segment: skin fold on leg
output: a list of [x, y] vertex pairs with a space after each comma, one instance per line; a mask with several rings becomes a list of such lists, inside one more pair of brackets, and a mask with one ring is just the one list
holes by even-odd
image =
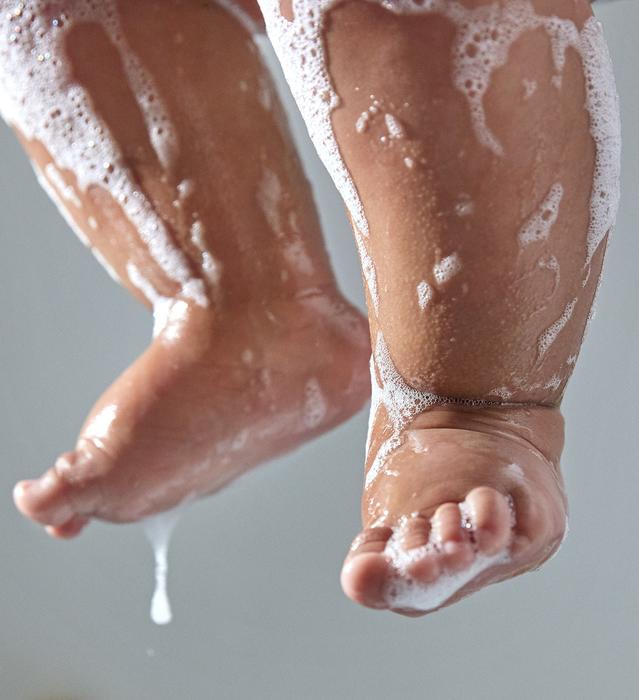
[[607, 237], [614, 221], [618, 199], [620, 137], [617, 98], [607, 48], [587, 0], [487, 0], [310, 1], [261, 2], [266, 26], [318, 150], [341, 191], [351, 214], [366, 281], [373, 351], [373, 393], [362, 509], [363, 530], [353, 543], [341, 576], [346, 594], [363, 605], [416, 615], [447, 605], [485, 585], [537, 567], [558, 549], [565, 532], [567, 507], [559, 465], [563, 442], [562, 396], [575, 364], [599, 281]]
[[289, 134], [285, 115], [258, 47], [255, 23], [243, 11], [259, 16], [255, 4], [188, 0], [1, 3], [0, 75], [3, 115], [17, 132], [42, 182], [80, 236], [112, 276], [155, 313], [154, 338], [148, 349], [105, 392], [88, 414], [74, 449], [62, 455], [41, 479], [19, 483], [14, 494], [18, 509], [59, 537], [76, 535], [90, 517], [128, 522], [171, 507], [188, 497], [213, 492], [253, 466], [282, 453], [338, 424], [359, 409], [369, 395], [368, 358], [370, 351], [366, 321], [339, 293], [329, 264], [311, 194]]

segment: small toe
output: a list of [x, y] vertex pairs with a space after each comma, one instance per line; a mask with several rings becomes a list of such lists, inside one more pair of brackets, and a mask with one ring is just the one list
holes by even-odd
[[428, 519], [419, 515], [415, 515], [406, 520], [401, 529], [401, 538], [403, 547], [407, 550], [411, 550], [425, 545], [428, 543], [431, 530], [431, 525]]
[[439, 556], [431, 552], [426, 554], [408, 566], [406, 573], [413, 579], [420, 583], [424, 584], [433, 583], [440, 576], [442, 569]]
[[75, 516], [61, 525], [57, 526], [52, 526], [50, 525], [45, 527], [47, 534], [56, 539], [71, 539], [79, 535], [90, 521], [90, 519], [82, 516]]
[[508, 543], [511, 537], [511, 514], [510, 507], [506, 498], [503, 494], [492, 488], [485, 486], [481, 486], [470, 491], [466, 497], [466, 501], [477, 547], [480, 552], [487, 555], [492, 555], [503, 549]]
[[354, 601], [371, 608], [387, 608], [384, 596], [387, 581], [392, 573], [390, 565], [383, 553], [387, 542], [392, 533], [392, 529], [385, 527], [366, 529], [355, 538], [341, 572], [341, 584], [345, 594]]
[[440, 505], [436, 510], [432, 520], [436, 543], [439, 545], [444, 566], [448, 571], [457, 571], [466, 567], [472, 563], [474, 556], [473, 549], [463, 526], [461, 511], [458, 504], [450, 502]]

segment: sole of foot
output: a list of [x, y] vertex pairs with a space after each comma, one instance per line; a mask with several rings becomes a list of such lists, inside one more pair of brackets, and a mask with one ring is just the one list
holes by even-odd
[[41, 478], [19, 482], [14, 489], [15, 504], [25, 516], [45, 526], [48, 533], [59, 538], [75, 537], [93, 517], [114, 522], [132, 522], [173, 507], [187, 499], [214, 492], [251, 468], [292, 449], [339, 424], [360, 409], [370, 394], [368, 363], [370, 349], [366, 320], [338, 294], [318, 291], [287, 301], [262, 302], [230, 310], [221, 318], [181, 300], [173, 302], [164, 327], [146, 351], [107, 390], [93, 408], [80, 433], [75, 449], [60, 456]]

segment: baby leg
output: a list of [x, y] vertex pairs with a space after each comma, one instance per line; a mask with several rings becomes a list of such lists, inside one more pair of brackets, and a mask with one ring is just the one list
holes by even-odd
[[1, 2], [0, 76], [3, 115], [16, 129], [42, 181], [77, 232], [116, 279], [155, 312], [154, 340], [146, 351], [98, 400], [83, 426], [75, 449], [62, 455], [41, 479], [19, 483], [14, 496], [19, 509], [58, 536], [75, 535], [90, 517], [128, 522], [175, 505], [186, 497], [212, 492], [253, 466], [286, 451], [348, 418], [367, 399], [369, 383], [366, 367], [370, 347], [365, 321], [340, 295], [328, 261], [310, 191], [288, 133], [286, 119], [257, 46], [254, 23], [231, 2], [136, 1], [124, 3], [76, 0], [67, 4]]
[[266, 24], [317, 147], [349, 206], [366, 278], [373, 349], [373, 397], [362, 509], [363, 529], [351, 548], [341, 577], [346, 593], [362, 604], [414, 614], [439, 608], [485, 585], [539, 566], [557, 549], [565, 532], [566, 504], [559, 467], [564, 423], [558, 407], [582, 341], [618, 200], [619, 128], [615, 87], [606, 46], [587, 0], [423, 1], [275, 2], [261, 0]]

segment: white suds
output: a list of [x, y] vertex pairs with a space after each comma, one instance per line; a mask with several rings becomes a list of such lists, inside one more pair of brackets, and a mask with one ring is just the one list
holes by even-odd
[[586, 104], [590, 114], [590, 129], [596, 148], [594, 180], [590, 203], [590, 218], [587, 239], [587, 252], [586, 265], [588, 265], [601, 242], [614, 226], [619, 205], [620, 193], [621, 129], [618, 98], [611, 59], [604, 37], [601, 23], [591, 17], [585, 24], [580, 36], [580, 51], [584, 65], [587, 97]]
[[356, 132], [360, 134], [364, 133], [367, 129], [372, 118], [380, 112], [381, 106], [381, 102], [372, 95], [370, 97], [371, 103], [367, 110], [361, 113], [356, 122], [355, 127]]
[[425, 310], [427, 306], [431, 300], [433, 295], [433, 291], [429, 284], [425, 281], [421, 281], [417, 286], [417, 293], [418, 303], [421, 310]]
[[[384, 554], [392, 567], [393, 573], [384, 592], [385, 601], [392, 608], [426, 612], [438, 608], [469, 582], [482, 572], [491, 567], [507, 563], [510, 559], [510, 549], [506, 548], [491, 556], [477, 554], [470, 566], [457, 573], [442, 573], [435, 582], [424, 584], [412, 578], [409, 573], [410, 566], [424, 557], [440, 551], [441, 546], [437, 537], [436, 528], [431, 528], [428, 544], [407, 551], [403, 545], [400, 527], [396, 527], [385, 547]], [[464, 501], [460, 505], [465, 524], [470, 530], [474, 529], [472, 514], [468, 504]]]
[[183, 300], [170, 298], [159, 294], [153, 285], [147, 280], [134, 263], [128, 262], [126, 266], [127, 275], [131, 284], [141, 291], [153, 309], [154, 324], [153, 329], [153, 339], [161, 335], [163, 340], [170, 341], [177, 340], [180, 335], [180, 329], [186, 319], [188, 312], [188, 304]]
[[405, 133], [404, 129], [402, 125], [397, 118], [390, 114], [386, 113], [384, 117], [387, 130], [388, 134], [391, 139], [400, 139], [404, 137]]
[[433, 273], [437, 284], [442, 285], [446, 283], [460, 272], [462, 268], [461, 262], [457, 253], [453, 253], [443, 259], [433, 267]]
[[[418, 14], [437, 13], [449, 19], [457, 30], [453, 48], [452, 69], [454, 86], [466, 97], [475, 133], [479, 141], [498, 156], [504, 154], [502, 145], [487, 124], [483, 101], [494, 71], [506, 63], [510, 47], [525, 32], [544, 29], [550, 41], [554, 70], [553, 82], [559, 82], [564, 68], [566, 51], [570, 46], [582, 57], [587, 89], [586, 106], [590, 114], [591, 128], [597, 151], [595, 179], [590, 208], [591, 212], [588, 236], [588, 261], [605, 235], [614, 223], [619, 197], [620, 151], [620, 131], [618, 101], [610, 59], [600, 23], [593, 17], [588, 19], [580, 32], [571, 20], [537, 14], [530, 0], [513, 0], [470, 8], [449, 0], [368, 0], [398, 14]], [[328, 72], [323, 36], [326, 15], [341, 0], [292, 0], [292, 22], [281, 15], [279, 0], [259, 0], [269, 34], [318, 152], [346, 203], [357, 231], [365, 238], [368, 234], [368, 225], [361, 200], [343, 159], [332, 128], [331, 113], [340, 103]], [[355, 127], [360, 133], [366, 130], [370, 119], [370, 109], [360, 115]], [[366, 264], [366, 279], [373, 298], [374, 269], [370, 260]]]
[[[59, 170], [68, 170], [74, 174], [80, 193], [93, 186], [105, 189], [120, 206], [133, 225], [152, 256], [167, 276], [181, 286], [182, 294], [204, 307], [208, 304], [202, 280], [192, 277], [186, 257], [173, 243], [163, 221], [148, 198], [141, 192], [106, 124], [97, 113], [88, 92], [75, 79], [66, 50], [67, 33], [80, 23], [94, 23], [101, 26], [120, 55], [124, 72], [146, 123], [150, 141], [161, 164], [167, 169], [173, 161], [177, 142], [169, 116], [150, 75], [125, 40], [115, 0], [105, 0], [99, 3], [89, 0], [79, 0], [66, 8], [63, 14], [51, 16], [53, 6], [44, 0], [33, 0], [23, 12], [0, 13], [0, 111], [6, 121], [20, 131], [26, 139], [39, 141], [44, 145]], [[66, 188], [60, 195], [72, 196]]]
[[192, 241], [198, 249], [201, 255], [201, 263], [203, 271], [210, 282], [215, 286], [219, 284], [221, 276], [221, 265], [213, 256], [207, 247], [205, 239], [205, 231], [203, 223], [197, 218], [191, 226], [190, 232]]
[[502, 401], [506, 401], [512, 397], [513, 393], [507, 386], [501, 386], [503, 387], [498, 387], [491, 390], [488, 393], [489, 396], [495, 396], [499, 397]]
[[553, 184], [545, 198], [536, 212], [531, 215], [519, 232], [518, 237], [521, 245], [526, 246], [533, 242], [547, 239], [553, 226], [557, 219], [560, 205], [564, 192], [563, 186], [559, 183]]
[[303, 418], [304, 424], [307, 428], [313, 429], [321, 425], [327, 414], [327, 404], [319, 383], [317, 379], [313, 377], [306, 382], [304, 390]]
[[524, 88], [524, 99], [528, 99], [536, 92], [537, 88], [537, 82], [533, 80], [523, 79], [522, 81]]
[[177, 508], [166, 512], [146, 518], [143, 522], [144, 531], [153, 549], [155, 562], [155, 588], [152, 599], [150, 613], [152, 621], [158, 625], [166, 625], [172, 621], [172, 613], [169, 599], [167, 594], [168, 550], [170, 539], [179, 518], [181, 509]]
[[388, 457], [400, 444], [400, 433], [414, 417], [428, 408], [442, 401], [441, 397], [429, 392], [421, 392], [409, 386], [400, 375], [393, 362], [382, 333], [378, 331], [375, 349], [371, 359], [371, 380], [372, 390], [367, 449], [371, 447], [372, 427], [380, 407], [384, 407], [393, 429], [392, 435], [380, 446], [375, 458], [366, 475], [366, 486], [370, 485], [383, 467]]
[[545, 258], [541, 258], [538, 262], [538, 267], [542, 269], [546, 269], [551, 271], [554, 275], [554, 280], [553, 289], [550, 295], [553, 295], [557, 289], [560, 281], [560, 268], [559, 263], [557, 259], [553, 254]]
[[68, 185], [65, 181], [62, 175], [52, 163], [50, 163], [45, 166], [45, 174], [56, 188], [60, 196], [66, 201], [71, 203], [77, 208], [81, 208], [82, 204], [75, 191], [72, 185]]
[[560, 318], [558, 319], [542, 333], [538, 341], [538, 358], [541, 359], [546, 353], [570, 319], [572, 315], [577, 301], [577, 297], [567, 304]]
[[355, 127], [356, 132], [360, 134], [365, 132], [368, 126], [369, 118], [370, 120], [370, 115], [368, 111], [365, 111], [359, 116], [356, 122]]
[[413, 158], [409, 157], [404, 157], [403, 160], [405, 166], [409, 169], [413, 169], [415, 166], [415, 162]]

